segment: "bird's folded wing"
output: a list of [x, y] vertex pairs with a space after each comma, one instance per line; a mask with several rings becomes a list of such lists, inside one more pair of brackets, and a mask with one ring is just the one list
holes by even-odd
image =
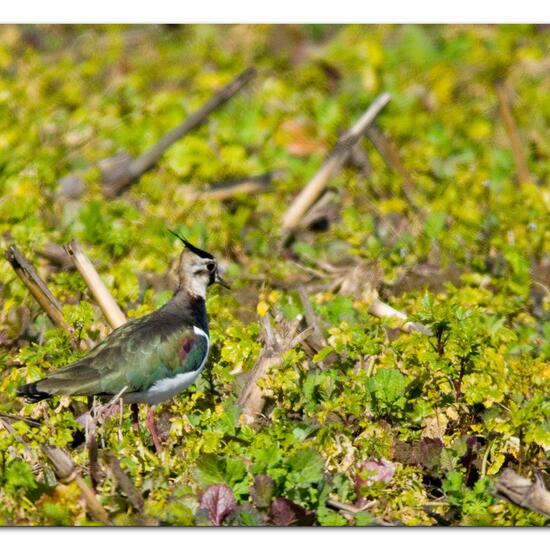
[[133, 320], [114, 331], [84, 358], [53, 373], [37, 383], [37, 389], [48, 394], [73, 395], [96, 395], [103, 394], [114, 395], [126, 388], [124, 393], [143, 391], [152, 386], [157, 380], [171, 377], [198, 369], [206, 355], [208, 342], [206, 337], [196, 334], [192, 327], [183, 327], [176, 323], [165, 323], [162, 327], [146, 318]]

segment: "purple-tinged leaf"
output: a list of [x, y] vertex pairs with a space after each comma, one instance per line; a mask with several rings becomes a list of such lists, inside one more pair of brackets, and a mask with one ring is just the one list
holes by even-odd
[[395, 464], [384, 458], [380, 459], [366, 461], [359, 466], [359, 473], [356, 475], [355, 482], [357, 489], [363, 486], [370, 486], [377, 481], [389, 482], [393, 477], [396, 468]]
[[417, 450], [416, 448], [418, 444], [416, 442], [415, 444], [396, 440], [394, 441], [392, 458], [396, 463], [400, 463], [406, 465], [418, 465], [417, 454]]
[[200, 501], [200, 507], [207, 510], [211, 523], [216, 526], [221, 525], [224, 520], [235, 511], [236, 506], [236, 502], [231, 488], [224, 484], [215, 484], [210, 486], [209, 486], [203, 494]]
[[269, 475], [258, 475], [254, 477], [254, 482], [251, 488], [251, 495], [257, 508], [263, 509], [264, 508], [268, 508], [273, 498], [275, 487], [275, 482]]
[[386, 483], [392, 479], [396, 468], [395, 464], [383, 458], [382, 459], [370, 460], [366, 461], [359, 466], [359, 470], [355, 477], [356, 504], [360, 506], [364, 505], [366, 501], [363, 489], [372, 485], [376, 482], [379, 481]]
[[441, 453], [444, 448], [444, 444], [442, 440], [438, 438], [425, 437], [419, 441], [412, 443], [397, 441], [394, 446], [394, 452], [393, 457], [394, 461], [404, 464], [409, 465], [421, 466], [430, 472], [438, 469], [440, 465]]
[[315, 516], [314, 512], [308, 511], [301, 506], [283, 497], [277, 497], [272, 503], [269, 510], [269, 517], [272, 524], [278, 526], [286, 526], [295, 525], [306, 526], [313, 525], [315, 521]]
[[444, 448], [444, 445], [441, 439], [425, 437], [420, 440], [417, 451], [417, 464], [418, 464], [430, 471], [439, 466], [440, 464], [441, 453]]

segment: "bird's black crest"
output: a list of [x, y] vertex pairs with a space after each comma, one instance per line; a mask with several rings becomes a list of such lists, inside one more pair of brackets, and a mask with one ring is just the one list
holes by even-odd
[[202, 258], [211, 259], [215, 258], [209, 253], [203, 250], [196, 247], [177, 233], [171, 230], [167, 230], [185, 244], [185, 246], [198, 256]]

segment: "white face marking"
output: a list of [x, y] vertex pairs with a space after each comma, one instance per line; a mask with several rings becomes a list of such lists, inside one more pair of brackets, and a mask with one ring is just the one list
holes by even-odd
[[126, 403], [139, 402], [146, 403], [153, 405], [166, 401], [181, 392], [193, 383], [198, 377], [205, 365], [208, 357], [210, 344], [209, 337], [201, 328], [194, 326], [193, 329], [195, 334], [206, 339], [207, 348], [204, 359], [197, 370], [185, 373], [179, 374], [174, 377], [159, 380], [145, 392], [138, 392], [127, 394], [123, 397]]
[[190, 261], [189, 256], [183, 256], [180, 265], [180, 285], [187, 290], [191, 294], [206, 299], [206, 290], [210, 282], [212, 266], [215, 266], [215, 260], [206, 258], [200, 258], [194, 255]]
[[196, 276], [196, 275], [187, 280], [187, 289], [190, 294], [206, 299], [206, 291], [208, 284], [209, 280], [209, 276], [202, 275]]

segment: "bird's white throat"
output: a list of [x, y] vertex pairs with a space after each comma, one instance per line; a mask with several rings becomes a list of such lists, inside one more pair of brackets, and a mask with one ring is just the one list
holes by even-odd
[[206, 300], [206, 293], [208, 284], [208, 280], [203, 277], [190, 277], [187, 282], [186, 289], [191, 295], [195, 296], [200, 297]]

